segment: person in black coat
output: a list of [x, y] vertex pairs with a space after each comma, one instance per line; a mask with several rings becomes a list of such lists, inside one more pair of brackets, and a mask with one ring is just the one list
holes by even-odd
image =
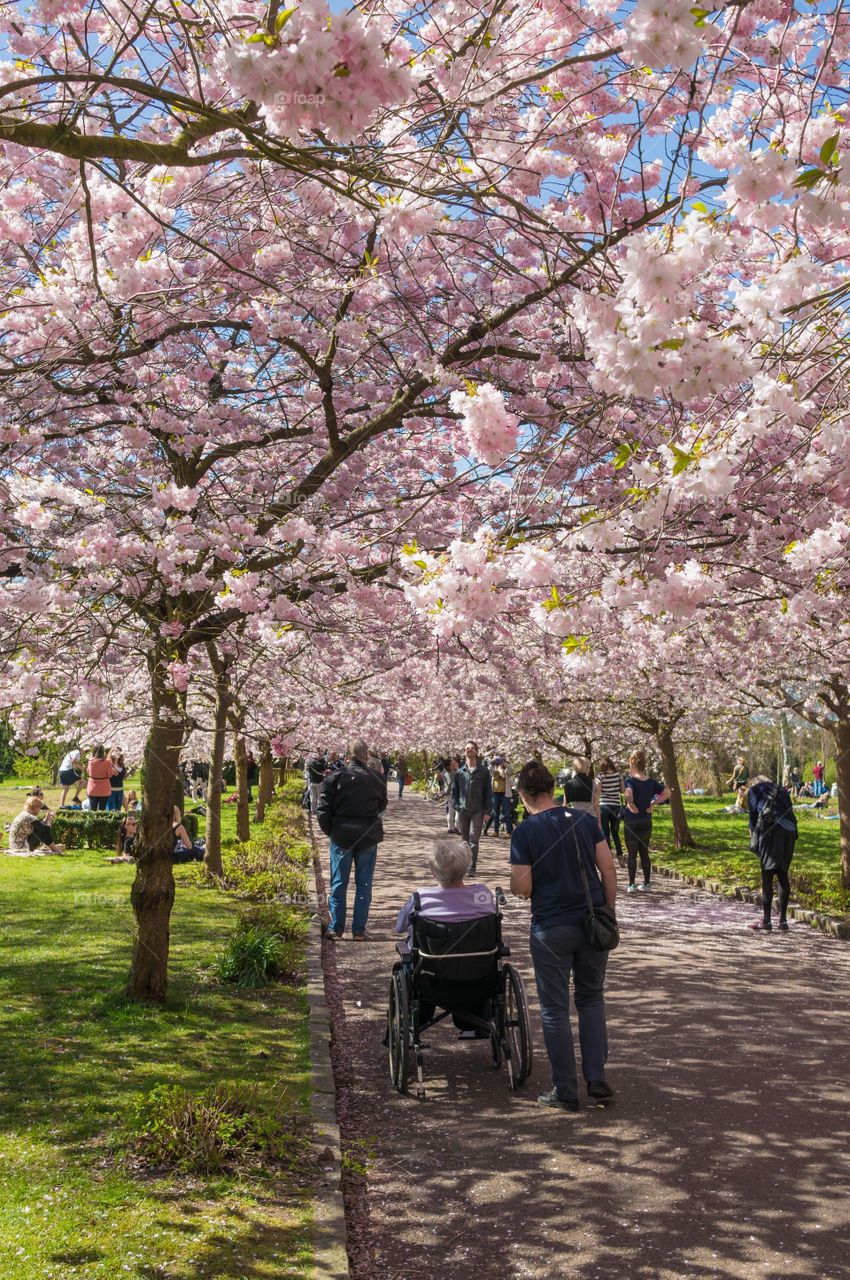
[[797, 823], [790, 794], [787, 789], [764, 777], [758, 777], [750, 787], [747, 798], [752, 851], [757, 854], [761, 863], [763, 919], [750, 927], [757, 930], [772, 931], [773, 878], [778, 881], [779, 931], [789, 931], [786, 916], [790, 893], [789, 868], [793, 857], [797, 835]]
[[356, 940], [367, 940], [366, 931], [378, 845], [383, 839], [381, 815], [387, 807], [387, 785], [381, 773], [368, 767], [368, 748], [364, 741], [356, 740], [350, 748], [347, 762], [342, 769], [330, 775], [323, 784], [319, 797], [317, 817], [320, 828], [330, 839], [330, 887], [329, 902], [330, 922], [326, 937], [338, 940], [345, 930], [347, 890], [353, 863], [355, 875], [355, 896], [351, 936]]

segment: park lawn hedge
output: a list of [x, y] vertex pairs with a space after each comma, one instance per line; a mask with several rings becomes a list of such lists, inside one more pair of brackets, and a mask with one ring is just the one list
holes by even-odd
[[[112, 850], [116, 848], [121, 824], [126, 815], [121, 811], [59, 811], [54, 817], [52, 827], [55, 840], [69, 849], [83, 849]], [[194, 843], [198, 833], [198, 817], [194, 814], [185, 814], [182, 821], [187, 833]]]

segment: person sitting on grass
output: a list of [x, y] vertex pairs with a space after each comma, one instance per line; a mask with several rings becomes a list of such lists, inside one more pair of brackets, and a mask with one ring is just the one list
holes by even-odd
[[174, 843], [173, 848], [173, 863], [180, 864], [196, 861], [203, 861], [206, 847], [200, 842], [193, 842], [184, 825], [179, 809], [176, 804], [173, 809], [173, 818], [172, 827]]
[[138, 817], [133, 813], [128, 813], [121, 823], [117, 839], [117, 848], [116, 855], [106, 859], [106, 861], [113, 864], [120, 863], [135, 863], [135, 841], [138, 828]]
[[49, 853], [58, 854], [64, 853], [64, 846], [54, 842], [51, 822], [54, 815], [48, 810], [42, 819], [42, 811], [46, 808], [39, 789], [38, 794], [32, 793], [25, 799], [23, 811], [13, 819], [9, 829], [9, 854], [20, 856]]
[[744, 815], [748, 813], [748, 805], [747, 800], [748, 788], [744, 786], [738, 787], [735, 804], [723, 807], [722, 813], [729, 814]]

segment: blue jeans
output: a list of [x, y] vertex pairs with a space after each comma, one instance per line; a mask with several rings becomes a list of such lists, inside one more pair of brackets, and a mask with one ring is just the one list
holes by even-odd
[[360, 933], [365, 931], [371, 902], [372, 888], [377, 852], [377, 844], [354, 853], [343, 849], [331, 839], [330, 844], [330, 893], [329, 897], [330, 929], [340, 933], [344, 931], [346, 920], [347, 892], [353, 861], [355, 876], [355, 895], [352, 926], [352, 933]]
[[121, 791], [113, 790], [111, 794], [107, 799], [107, 810], [112, 811], [120, 811], [123, 806], [123, 788]]
[[397, 780], [398, 782], [398, 798], [402, 799], [405, 783], [405, 775], [400, 773]]
[[491, 811], [495, 834], [499, 835], [500, 819], [504, 818], [506, 832], [510, 835], [513, 829], [513, 821], [511, 807], [510, 796], [503, 793], [494, 793], [492, 795]]
[[534, 969], [545, 1043], [552, 1070], [553, 1083], [559, 1097], [570, 1100], [577, 1099], [577, 1072], [570, 1016], [569, 978], [572, 971], [575, 1003], [577, 1011], [583, 1075], [587, 1082], [604, 1080], [608, 1049], [604, 999], [604, 983], [608, 953], [597, 951], [586, 944], [581, 925], [532, 926], [530, 948]]

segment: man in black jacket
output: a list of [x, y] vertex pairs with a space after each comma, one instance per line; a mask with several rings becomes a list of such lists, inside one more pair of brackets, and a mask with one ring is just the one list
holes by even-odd
[[479, 760], [477, 743], [471, 741], [466, 744], [465, 761], [455, 774], [452, 786], [452, 799], [458, 818], [461, 836], [470, 847], [472, 854], [470, 874], [476, 873], [480, 841], [485, 819], [492, 806], [492, 784], [490, 772]]
[[381, 816], [387, 805], [387, 787], [383, 776], [367, 766], [368, 750], [365, 741], [357, 740], [350, 747], [345, 767], [324, 780], [319, 798], [317, 815], [320, 828], [330, 839], [330, 889], [329, 900], [330, 924], [326, 936], [336, 941], [343, 935], [346, 919], [346, 897], [353, 861], [355, 874], [355, 897], [351, 935], [356, 940], [367, 940], [366, 930], [378, 844], [384, 839]]

